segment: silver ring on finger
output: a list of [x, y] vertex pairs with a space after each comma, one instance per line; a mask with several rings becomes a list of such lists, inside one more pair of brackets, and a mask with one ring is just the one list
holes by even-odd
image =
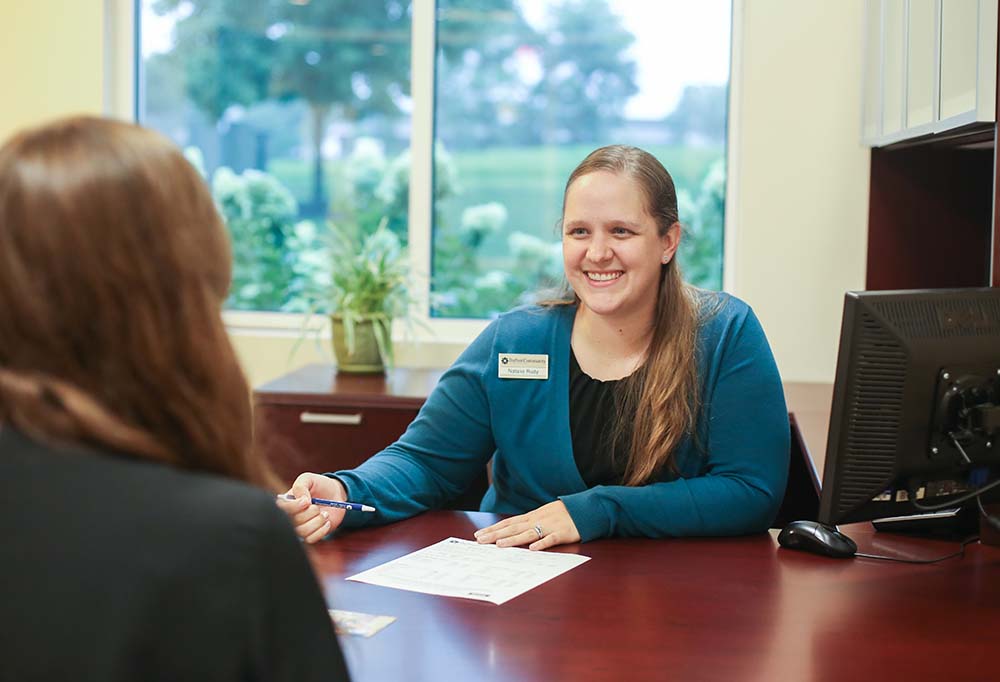
[[542, 528], [539, 524], [535, 524], [533, 528], [537, 535], [539, 540], [543, 538], [544, 534]]

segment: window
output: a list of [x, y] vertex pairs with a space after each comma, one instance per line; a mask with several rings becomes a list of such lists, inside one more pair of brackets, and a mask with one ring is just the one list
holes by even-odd
[[680, 215], [688, 230], [680, 260], [688, 280], [707, 288], [721, 289], [730, 19], [728, 3], [665, 3], [636, 0], [582, 0], [476, 3], [476, 11], [460, 0], [440, 0], [437, 4], [436, 98], [432, 312], [442, 317], [481, 317], [497, 314], [560, 282], [562, 268], [558, 226], [565, 178], [594, 147], [620, 142], [640, 146], [656, 155], [672, 174], [678, 187]]
[[599, 145], [620, 142], [638, 145], [656, 154], [675, 178], [686, 235], [680, 260], [688, 280], [707, 288], [721, 288], [731, 4], [722, 0], [694, 3], [599, 0], [379, 0], [291, 0], [284, 2], [221, 0], [140, 0], [138, 116], [140, 121], [172, 137], [201, 168], [227, 220], [234, 246], [234, 286], [227, 308], [238, 310], [302, 312], [309, 308], [309, 286], [329, 276], [324, 236], [328, 222], [362, 236], [384, 222], [418, 256], [415, 270], [430, 273], [426, 314], [431, 318], [485, 318], [514, 306], [562, 278], [558, 223], [564, 178], [587, 153]]
[[407, 2], [239, 2], [235, 0], [146, 0], [142, 1], [139, 120], [173, 138], [202, 169], [232, 233], [234, 257], [234, 279], [229, 309], [302, 312], [309, 306], [305, 294], [313, 280], [325, 277], [324, 232], [327, 217], [345, 229], [360, 233], [373, 231], [384, 214], [398, 230], [405, 230], [409, 140], [410, 8]]

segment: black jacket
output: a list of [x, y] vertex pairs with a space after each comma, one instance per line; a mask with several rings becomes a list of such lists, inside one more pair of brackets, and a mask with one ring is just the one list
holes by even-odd
[[137, 681], [142, 680], [348, 680], [347, 669], [319, 588], [298, 539], [269, 493], [217, 476], [191, 473], [110, 453], [39, 445], [14, 430], [0, 426], [0, 681], [69, 680]]

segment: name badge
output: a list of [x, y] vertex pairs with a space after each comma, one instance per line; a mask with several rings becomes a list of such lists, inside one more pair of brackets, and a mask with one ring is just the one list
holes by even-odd
[[498, 378], [547, 380], [548, 376], [548, 354], [532, 354], [498, 353]]

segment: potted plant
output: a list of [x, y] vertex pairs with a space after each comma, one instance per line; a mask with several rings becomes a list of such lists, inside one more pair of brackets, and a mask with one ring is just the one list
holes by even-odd
[[382, 373], [393, 361], [391, 332], [393, 319], [406, 317], [409, 305], [407, 256], [396, 235], [386, 227], [387, 221], [383, 219], [375, 231], [362, 239], [355, 239], [332, 224], [330, 231], [330, 275], [328, 293], [333, 345], [339, 371], [353, 373]]

